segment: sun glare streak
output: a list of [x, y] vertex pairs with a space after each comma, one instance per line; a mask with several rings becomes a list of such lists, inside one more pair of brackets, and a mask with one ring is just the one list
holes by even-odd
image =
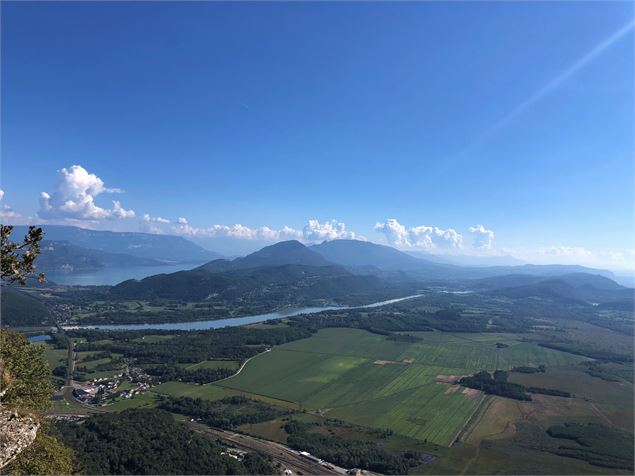
[[599, 56], [617, 42], [634, 30], [635, 26], [635, 20], [628, 23], [612, 34], [597, 45], [540, 89], [531, 95], [524, 101], [488, 129], [475, 140], [464, 148], [450, 160], [446, 162], [446, 169], [455, 164], [454, 163], [475, 151], [489, 141], [510, 123], [551, 92], [557, 88]]

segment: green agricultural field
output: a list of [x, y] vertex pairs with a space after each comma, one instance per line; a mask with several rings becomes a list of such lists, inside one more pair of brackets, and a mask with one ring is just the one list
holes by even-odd
[[614, 425], [633, 433], [634, 403], [634, 385], [629, 382], [612, 382], [593, 377], [584, 372], [584, 366], [579, 366], [548, 367], [546, 373], [530, 374], [524, 374], [512, 373], [510, 381], [529, 386], [556, 388], [570, 392], [589, 405], [589, 414], [599, 418], [599, 423]]
[[272, 405], [296, 410], [300, 407], [294, 402], [280, 400], [263, 395], [227, 388], [211, 384], [203, 385], [198, 385], [172, 381], [161, 384], [151, 389], [150, 391], [157, 394], [178, 397], [182, 397], [199, 398], [209, 400], [219, 400], [226, 397], [233, 396], [242, 395], [255, 400], [259, 400]]
[[122, 411], [131, 408], [147, 408], [154, 407], [156, 403], [156, 395], [150, 392], [146, 392], [140, 395], [136, 395], [129, 399], [125, 399], [121, 398], [117, 399], [114, 403], [110, 404], [105, 408], [110, 411]]
[[[539, 364], [551, 365], [576, 364], [585, 358], [541, 347], [534, 343], [520, 341], [515, 336], [495, 334], [453, 334], [438, 332], [417, 333], [422, 341], [408, 344], [388, 340], [383, 336], [356, 329], [323, 329], [310, 338], [282, 345], [248, 363], [239, 375], [211, 385], [201, 387], [194, 394], [203, 396], [213, 388], [220, 387], [293, 403], [310, 411], [319, 411], [328, 416], [366, 426], [390, 429], [401, 435], [445, 445], [452, 442], [483, 398], [479, 395], [468, 395], [461, 389], [434, 381], [438, 375], [462, 375], [485, 369], [492, 370], [520, 365]], [[505, 343], [509, 347], [498, 349], [495, 343]]]
[[178, 397], [204, 398], [211, 400], [215, 400], [224, 398], [228, 396], [239, 395], [240, 392], [210, 385], [197, 385], [180, 382], [165, 382], [149, 390], [153, 393]]
[[67, 360], [68, 353], [66, 349], [54, 349], [51, 345], [38, 343], [37, 345], [41, 345], [44, 349], [43, 356], [49, 365], [51, 369], [55, 369], [57, 366], [64, 365]]

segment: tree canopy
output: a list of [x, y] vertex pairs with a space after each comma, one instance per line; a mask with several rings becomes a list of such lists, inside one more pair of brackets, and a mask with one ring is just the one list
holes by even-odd
[[[33, 226], [29, 226], [28, 232], [21, 243], [9, 241], [14, 226], [4, 225], [0, 225], [1, 245], [1, 277], [3, 281], [10, 283], [17, 282], [21, 284], [25, 284], [28, 278], [34, 274], [36, 268], [35, 261], [40, 252], [40, 243], [44, 234], [42, 228]], [[42, 281], [46, 278], [42, 272], [36, 276], [38, 280]]]

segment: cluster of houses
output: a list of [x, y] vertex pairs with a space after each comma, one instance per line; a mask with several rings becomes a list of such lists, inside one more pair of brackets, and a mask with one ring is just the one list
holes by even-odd
[[127, 390], [123, 392], [119, 395], [123, 398], [128, 399], [132, 398], [135, 394], [140, 394], [146, 391], [153, 386], [148, 383], [138, 383], [137, 387], [132, 389]]
[[98, 396], [99, 392], [99, 387], [92, 385], [84, 385], [86, 386], [77, 387], [73, 389], [73, 393], [74, 397], [81, 401], [85, 403], [97, 403]]
[[[148, 390], [153, 386], [152, 377], [139, 368], [128, 367], [124, 372], [111, 376], [94, 379], [90, 384], [76, 387], [73, 391], [73, 395], [79, 400], [84, 403], [93, 404], [99, 404], [108, 400], [112, 400], [118, 396], [125, 399], [129, 399]], [[136, 386], [119, 393], [118, 388], [125, 379], [137, 385]]]

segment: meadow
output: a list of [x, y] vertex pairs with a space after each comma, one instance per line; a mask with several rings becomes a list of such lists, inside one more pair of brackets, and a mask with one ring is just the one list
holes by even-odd
[[[215, 399], [228, 394], [219, 390], [242, 393], [280, 405], [308, 411], [360, 425], [391, 430], [400, 435], [447, 446], [455, 439], [484, 397], [477, 392], [470, 392], [436, 381], [438, 376], [471, 374], [476, 371], [536, 364], [555, 365], [574, 364], [583, 361], [583, 357], [541, 347], [532, 342], [525, 342], [512, 335], [490, 334], [454, 334], [439, 332], [410, 333], [421, 340], [411, 343], [389, 340], [384, 336], [357, 329], [323, 329], [310, 338], [287, 343], [255, 358], [236, 376], [213, 384], [198, 386], [176, 383], [163, 384], [154, 390], [158, 393]], [[499, 348], [496, 343], [508, 346]]]
[[[555, 332], [559, 338], [591, 345], [601, 350], [619, 347], [628, 350], [628, 341], [616, 332], [577, 321], [559, 322], [557, 329], [520, 333], [489, 333], [434, 331], [389, 332], [342, 327], [323, 327], [306, 338], [297, 338], [297, 329], [285, 321], [274, 324], [276, 330], [291, 333], [292, 340], [270, 339], [265, 346], [255, 333], [241, 344], [244, 348], [257, 349], [260, 353], [243, 355], [250, 360], [242, 367], [243, 360], [233, 352], [213, 359], [214, 351], [191, 353], [196, 359], [179, 362], [174, 366], [190, 371], [223, 368], [239, 371], [236, 375], [207, 383], [167, 380], [144, 393], [108, 406], [109, 411], [160, 405], [165, 396], [220, 400], [227, 397], [242, 396], [291, 411], [290, 416], [241, 426], [237, 430], [301, 447], [321, 447], [315, 433], [334, 438], [331, 446], [322, 448], [326, 455], [344, 440], [359, 438], [381, 448], [389, 446], [391, 455], [402, 455], [414, 448], [430, 457], [407, 470], [415, 474], [504, 473], [594, 474], [621, 473], [618, 467], [608, 469], [559, 453], [563, 442], [548, 435], [551, 427], [572, 422], [599, 424], [611, 431], [620, 429], [632, 434], [633, 409], [633, 382], [618, 375], [626, 375], [633, 363], [599, 362], [585, 356], [540, 345]], [[490, 395], [455, 384], [457, 378], [483, 371], [505, 370], [509, 372], [509, 381], [527, 386], [558, 390], [572, 394], [572, 398], [534, 393], [530, 402]], [[133, 333], [131, 341], [159, 348], [181, 336]], [[286, 432], [289, 418], [317, 424], [294, 434]], [[77, 353], [87, 359], [89, 371], [101, 364], [99, 352], [87, 350]], [[544, 366], [544, 372], [522, 373], [512, 369]], [[271, 332], [271, 326], [260, 324], [256, 327], [259, 332]], [[350, 454], [356, 453], [357, 442], [351, 442]], [[177, 345], [192, 345], [194, 340]]]
[[56, 349], [51, 345], [44, 343], [37, 343], [37, 345], [44, 347], [43, 356], [51, 369], [55, 369], [57, 367], [61, 365], [66, 365], [68, 353], [66, 349]]

